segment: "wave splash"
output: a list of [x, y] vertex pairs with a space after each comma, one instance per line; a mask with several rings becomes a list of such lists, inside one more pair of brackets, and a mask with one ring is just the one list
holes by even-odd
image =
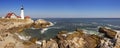
[[43, 28], [41, 31], [42, 34], [50, 28]]
[[43, 28], [41, 31], [42, 34], [49, 29], [50, 26], [51, 26], [55, 25], [51, 22], [49, 22], [50, 24], [49, 26], [48, 28]]
[[19, 39], [24, 40], [28, 40], [32, 37], [31, 36], [27, 36], [21, 35], [17, 33], [14, 33], [19, 37]]

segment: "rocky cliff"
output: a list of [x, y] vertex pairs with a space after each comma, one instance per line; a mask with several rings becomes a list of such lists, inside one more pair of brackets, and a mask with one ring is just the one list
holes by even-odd
[[26, 41], [22, 40], [18, 37], [18, 33], [23, 31], [24, 29], [29, 28], [36, 26], [40, 27], [38, 28], [42, 28], [49, 27], [50, 26], [50, 22], [48, 22], [44, 20], [40, 20], [34, 21], [31, 19], [23, 19], [25, 20], [21, 19], [0, 19], [0, 48], [28, 48], [30, 45], [29, 46], [25, 44], [30, 44], [34, 45], [33, 41]]
[[[23, 29], [31, 27], [32, 23], [33, 25], [33, 20], [29, 19], [21, 20], [23, 19], [0, 19], [0, 48], [21, 48], [20, 46], [24, 46], [22, 43], [22, 41], [18, 39], [20, 38], [16, 37], [18, 36], [13, 33], [17, 33], [23, 31]], [[23, 48], [25, 47], [22, 47]]]

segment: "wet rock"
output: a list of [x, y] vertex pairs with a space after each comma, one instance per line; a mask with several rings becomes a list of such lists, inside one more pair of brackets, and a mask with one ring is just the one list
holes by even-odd
[[116, 31], [109, 29], [108, 29], [104, 27], [100, 27], [99, 30], [100, 33], [104, 33], [106, 35], [104, 36], [112, 39], [115, 38], [115, 37], [117, 33]]
[[34, 43], [39, 39], [37, 38], [30, 38], [29, 41], [32, 41], [30, 42]]

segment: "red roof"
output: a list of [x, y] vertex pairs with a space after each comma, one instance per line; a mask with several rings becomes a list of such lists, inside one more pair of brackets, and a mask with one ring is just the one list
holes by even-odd
[[[9, 13], [4, 17], [6, 18], [10, 18], [12, 15], [13, 14], [15, 13]], [[16, 17], [16, 14], [15, 15]]]
[[30, 18], [30, 16], [25, 16], [25, 18]]
[[[18, 16], [14, 13], [9, 13], [4, 17], [7, 18], [11, 18], [12, 14], [14, 14], [17, 18], [21, 18], [21, 16]], [[25, 16], [25, 18], [30, 18], [30, 16]]]

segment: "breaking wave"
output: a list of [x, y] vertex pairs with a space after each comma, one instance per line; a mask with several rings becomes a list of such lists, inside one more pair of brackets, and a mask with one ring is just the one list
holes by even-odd
[[107, 25], [111, 27], [120, 28], [120, 26], [116, 25], [108, 24]]
[[[51, 29], [49, 27], [47, 28], [43, 28], [41, 31], [42, 34], [49, 29]], [[51, 22], [48, 22], [51, 24], [48, 26], [52, 26], [55, 25]]]
[[52, 26], [55, 24], [51, 22], [49, 22], [51, 27]]
[[43, 28], [41, 31], [42, 34], [50, 28]]
[[24, 40], [28, 40], [32, 37], [31, 36], [27, 36], [21, 35], [17, 33], [14, 33], [19, 37], [19, 39]]
[[99, 33], [99, 32], [91, 30], [83, 29], [83, 32], [87, 34], [93, 34], [98, 35]]

